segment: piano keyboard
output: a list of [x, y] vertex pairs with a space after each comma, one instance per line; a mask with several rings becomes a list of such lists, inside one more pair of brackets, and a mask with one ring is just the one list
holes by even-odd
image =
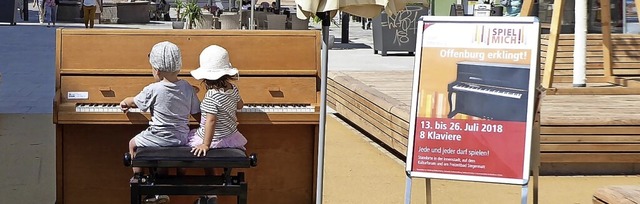
[[499, 96], [512, 98], [519, 99], [522, 97], [522, 93], [516, 93], [505, 91], [504, 91], [497, 89], [490, 88], [467, 84], [457, 84], [452, 87], [452, 88], [457, 90], [481, 93]]
[[[76, 104], [76, 112], [123, 112], [121, 109], [119, 104], [111, 103], [78, 103], [80, 104]], [[132, 112], [142, 112], [140, 109], [136, 108], [131, 108], [127, 111]]]
[[[315, 107], [307, 104], [247, 104], [240, 110], [237, 112], [315, 112]], [[122, 112], [119, 104], [111, 103], [80, 103], [76, 105], [76, 112]], [[139, 108], [131, 108], [127, 111], [132, 112], [142, 112]]]
[[315, 112], [315, 107], [310, 105], [298, 104], [249, 104], [244, 106], [243, 107], [243, 108], [237, 112]]

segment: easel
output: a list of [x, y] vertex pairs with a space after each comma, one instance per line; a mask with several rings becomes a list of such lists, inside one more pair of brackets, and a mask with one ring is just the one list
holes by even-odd
[[[544, 88], [538, 85], [540, 83], [539, 79], [540, 75], [538, 67], [539, 67], [539, 61], [538, 64], [534, 65], [534, 69], [528, 69], [531, 71], [535, 71], [535, 75], [532, 72], [530, 76], [537, 76], [535, 82], [530, 82], [537, 86], [535, 92], [536, 100], [534, 100], [533, 105], [534, 119], [532, 123], [531, 134], [531, 140], [529, 144], [530, 151], [529, 164], [528, 170], [528, 174], [524, 173], [523, 177], [525, 176], [528, 178], [533, 175], [533, 203], [538, 204], [538, 184], [540, 161], [540, 101], [541, 96], [544, 94]], [[405, 204], [410, 204], [411, 174], [411, 166], [407, 166], [407, 172], [405, 191]], [[529, 179], [524, 179], [523, 183], [516, 183], [522, 186], [521, 201], [522, 204], [526, 204], [528, 201], [528, 197]], [[432, 204], [431, 187], [431, 178], [425, 178], [425, 186], [426, 204]], [[533, 3], [533, 1], [529, 1], [523, 5], [522, 13], [530, 14]], [[456, 17], [456, 4], [451, 5], [451, 15]], [[538, 46], [531, 48], [532, 52], [539, 52]], [[529, 45], [537, 46], [536, 43], [530, 43]], [[412, 117], [415, 117], [415, 112], [412, 112]], [[535, 22], [537, 26], [539, 29], [539, 24]], [[414, 134], [412, 129], [410, 135]], [[414, 144], [411, 140], [409, 144]], [[406, 164], [410, 164], [408, 160]], [[407, 157], [410, 158], [411, 154]]]

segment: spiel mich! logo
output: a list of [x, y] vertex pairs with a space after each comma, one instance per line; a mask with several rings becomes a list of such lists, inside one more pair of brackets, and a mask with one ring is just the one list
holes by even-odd
[[517, 27], [512, 26], [507, 28], [503, 28], [488, 26], [476, 26], [476, 33], [474, 41], [476, 43], [490, 45], [495, 45], [499, 44], [506, 45], [514, 45], [525, 44], [524, 27], [525, 26]]

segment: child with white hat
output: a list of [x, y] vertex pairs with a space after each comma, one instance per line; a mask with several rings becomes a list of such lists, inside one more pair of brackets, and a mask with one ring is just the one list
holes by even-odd
[[[192, 152], [197, 156], [205, 156], [208, 150], [212, 148], [237, 148], [245, 150], [244, 146], [247, 142], [246, 138], [237, 130], [237, 122], [236, 111], [243, 107], [243, 101], [239, 93], [238, 87], [230, 81], [237, 80], [238, 70], [230, 64], [227, 50], [217, 45], [211, 45], [202, 51], [199, 58], [200, 63], [200, 67], [192, 71], [191, 74], [195, 79], [204, 81], [203, 82], [208, 88], [200, 107], [202, 112], [200, 127], [196, 130], [194, 135], [190, 137], [188, 145], [192, 147]], [[200, 199], [207, 199], [207, 203], [215, 203], [216, 196], [200, 197]], [[212, 174], [212, 169], [204, 171], [208, 174]]]
[[[151, 119], [149, 122], [149, 127], [141, 132], [129, 141], [129, 152], [134, 158], [136, 147], [162, 146], [160, 147], [173, 146], [182, 146], [187, 145], [189, 129], [188, 124], [190, 115], [197, 119], [200, 119], [200, 107], [199, 100], [194, 89], [187, 81], [178, 79], [178, 75], [182, 65], [180, 49], [175, 44], [165, 41], [154, 45], [149, 54], [149, 59], [152, 69], [151, 71], [156, 82], [144, 87], [140, 93], [133, 97], [127, 97], [120, 103], [121, 109], [126, 112], [131, 108], [138, 108], [142, 111], [151, 110]], [[137, 173], [141, 172], [141, 169], [134, 167], [132, 172]]]
[[237, 148], [244, 149], [244, 146], [247, 142], [246, 138], [237, 130], [237, 122], [236, 111], [243, 107], [243, 101], [239, 93], [238, 87], [230, 81], [237, 79], [238, 69], [234, 68], [229, 61], [229, 56], [227, 50], [217, 45], [211, 45], [203, 50], [200, 55], [200, 67], [192, 71], [191, 74], [195, 79], [203, 81], [207, 88], [207, 91], [201, 104], [202, 117], [200, 126], [195, 133], [189, 140], [189, 145], [193, 147], [192, 152], [197, 156], [204, 156], [210, 148]]

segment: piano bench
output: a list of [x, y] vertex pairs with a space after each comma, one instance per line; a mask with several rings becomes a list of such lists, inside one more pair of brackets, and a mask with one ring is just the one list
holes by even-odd
[[[252, 154], [248, 157], [243, 150], [230, 148], [228, 149], [210, 149], [205, 157], [195, 157], [190, 151], [192, 147], [141, 147], [136, 150], [136, 157], [132, 159], [130, 153], [125, 153], [124, 160], [125, 166], [149, 168], [150, 172], [147, 176], [144, 173], [136, 174], [130, 179], [131, 201], [132, 204], [137, 204], [141, 203], [141, 195], [237, 195], [237, 204], [246, 204], [248, 188], [244, 178], [244, 172], [238, 172], [236, 176], [231, 175], [232, 168], [248, 168], [257, 166], [257, 154]], [[225, 172], [221, 175], [202, 176], [170, 175], [156, 175], [157, 168], [223, 168]]]

